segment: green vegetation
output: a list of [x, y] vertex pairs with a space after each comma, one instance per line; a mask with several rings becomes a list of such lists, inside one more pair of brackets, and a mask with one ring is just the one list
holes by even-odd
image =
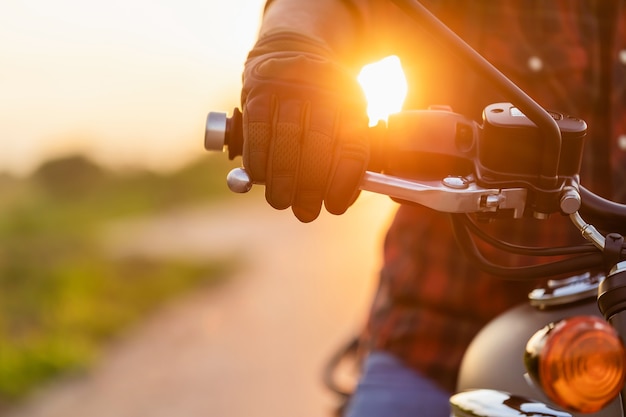
[[0, 305], [0, 407], [22, 397], [38, 385], [64, 372], [83, 369], [95, 359], [104, 344], [154, 308], [175, 296], [200, 285], [208, 285], [226, 277], [234, 264], [224, 259], [204, 263], [172, 259], [108, 258], [100, 249], [99, 234], [102, 224], [119, 218], [147, 215], [185, 205], [222, 198], [228, 194], [224, 178], [230, 164], [223, 158], [205, 159], [169, 175], [161, 175], [147, 172], [113, 173], [105, 171], [81, 157], [71, 157], [48, 162], [27, 180], [0, 177]]

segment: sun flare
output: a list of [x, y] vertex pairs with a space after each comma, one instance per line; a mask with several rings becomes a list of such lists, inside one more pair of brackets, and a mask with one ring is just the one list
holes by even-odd
[[381, 120], [386, 121], [389, 115], [401, 111], [406, 96], [408, 87], [406, 78], [399, 59], [397, 56], [390, 56], [378, 61], [364, 66], [357, 78], [364, 91], [368, 104], [367, 112], [370, 126], [374, 126]]

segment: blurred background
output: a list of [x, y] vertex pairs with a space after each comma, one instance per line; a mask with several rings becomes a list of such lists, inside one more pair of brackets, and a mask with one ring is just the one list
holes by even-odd
[[115, 166], [138, 165], [159, 169], [175, 167], [197, 155], [198, 139], [203, 133], [203, 121], [208, 110], [229, 110], [237, 104], [242, 62], [255, 37], [263, 4], [262, 0], [234, 0], [226, 2], [190, 0], [114, 0], [99, 4], [74, 0], [51, 2], [40, 0], [7, 0], [0, 5], [0, 51], [3, 61], [0, 83], [0, 137], [2, 141], [0, 170], [21, 174], [29, 173], [46, 158], [75, 151], [85, 152], [99, 162]]
[[207, 111], [230, 111], [238, 105], [241, 68], [257, 32], [263, 0], [111, 0], [106, 2], [23, 0], [6, 0], [0, 3], [0, 147], [0, 416], [111, 416], [292, 416], [331, 415], [336, 400], [321, 386], [320, 377], [325, 360], [361, 326], [375, 283], [382, 233], [393, 206], [386, 198], [365, 194], [345, 216], [322, 215], [318, 221], [303, 226], [290, 214], [271, 210], [264, 202], [260, 187], [245, 196], [233, 196], [225, 187], [224, 176], [235, 164], [222, 155], [207, 155], [203, 149], [204, 124]]

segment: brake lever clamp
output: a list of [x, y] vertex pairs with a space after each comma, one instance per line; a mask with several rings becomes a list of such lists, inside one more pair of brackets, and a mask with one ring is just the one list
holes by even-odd
[[[398, 192], [403, 194], [402, 200], [416, 202], [444, 212], [489, 212], [513, 208], [515, 218], [522, 217], [525, 211], [542, 220], [553, 213], [572, 214], [580, 208], [581, 203], [578, 182], [586, 125], [584, 121], [553, 112], [549, 113], [562, 131], [563, 141], [558, 154], [546, 153], [545, 140], [540, 129], [511, 103], [494, 103], [484, 108], [482, 125], [448, 109], [410, 110], [390, 115], [383, 139], [378, 139], [386, 157], [382, 172], [397, 179], [387, 181], [396, 198]], [[438, 197], [412, 197], [399, 190], [402, 184], [407, 184], [409, 191], [425, 194], [425, 188], [408, 185], [415, 179], [445, 179], [435, 184], [428, 183], [428, 191], [447, 196], [442, 204], [431, 205]], [[556, 184], [545, 189], [541, 171], [542, 163], [545, 158], [558, 161]], [[455, 180], [458, 178], [472, 179], [466, 182]], [[372, 180], [383, 181], [374, 176]], [[400, 178], [409, 180], [403, 183]]]

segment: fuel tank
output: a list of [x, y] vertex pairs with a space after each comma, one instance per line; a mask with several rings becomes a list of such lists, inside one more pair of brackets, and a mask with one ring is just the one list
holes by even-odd
[[[539, 387], [535, 385], [527, 374], [523, 360], [526, 344], [531, 336], [546, 325], [564, 318], [580, 315], [591, 315], [601, 317], [596, 301], [599, 282], [603, 279], [602, 275], [586, 274], [565, 279], [549, 281], [547, 285], [530, 293], [528, 302], [513, 308], [493, 320], [479, 332], [466, 351], [460, 370], [458, 385], [458, 392], [469, 390], [488, 389], [502, 391], [546, 404], [558, 409], [556, 405], [550, 402]], [[614, 417], [622, 415], [619, 397], [600, 412], [589, 414], [570, 413], [575, 416]]]

